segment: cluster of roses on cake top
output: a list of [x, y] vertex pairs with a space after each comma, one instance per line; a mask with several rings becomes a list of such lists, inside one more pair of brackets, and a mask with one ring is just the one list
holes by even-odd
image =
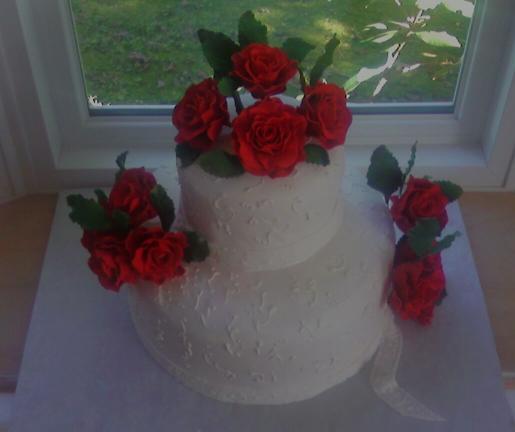
[[445, 276], [442, 264], [441, 251], [451, 246], [459, 232], [441, 236], [448, 222], [447, 205], [460, 197], [462, 193], [461, 187], [449, 181], [435, 181], [428, 177], [418, 178], [410, 175], [415, 162], [416, 143], [412, 148], [408, 165], [404, 172], [400, 169], [398, 161], [385, 146], [380, 146], [373, 152], [367, 178], [369, 186], [383, 193], [393, 220], [402, 234], [396, 245], [392, 274], [392, 288], [388, 298], [390, 306], [401, 318], [414, 320], [423, 325], [427, 325], [432, 322], [435, 306], [439, 305], [447, 294]]
[[[301, 66], [303, 60], [315, 47], [300, 38], [293, 37], [285, 40], [280, 48], [269, 45], [266, 26], [257, 20], [252, 12], [247, 11], [240, 18], [238, 28], [238, 43], [222, 33], [201, 29], [198, 34], [205, 58], [213, 69], [213, 76], [189, 87], [173, 111], [172, 121], [177, 130], [176, 141], [176, 154], [183, 167], [196, 162], [208, 173], [221, 177], [233, 177], [247, 172], [257, 176], [282, 177], [290, 175], [297, 164], [304, 161], [326, 166], [330, 161], [328, 150], [344, 143], [352, 119], [344, 89], [336, 85], [322, 81], [323, 72], [332, 63], [334, 52], [339, 43], [334, 35], [326, 45], [324, 51], [317, 59], [310, 73], [308, 82]], [[288, 82], [295, 77], [299, 78], [302, 95], [300, 106], [295, 107], [274, 96], [286, 91]], [[248, 90], [254, 99], [245, 108], [239, 92]], [[226, 97], [231, 97], [235, 104], [236, 115], [231, 121]], [[231, 130], [230, 136], [222, 137], [227, 130]]]
[[161, 286], [165, 281], [184, 274], [183, 262], [202, 261], [210, 254], [207, 242], [195, 232], [186, 230], [178, 230], [170, 231], [175, 218], [175, 205], [162, 186], [158, 184], [153, 174], [143, 168], [125, 168], [127, 152], [120, 154], [116, 161], [119, 169], [116, 175], [116, 180], [108, 196], [100, 189], [95, 190], [96, 199], [86, 198], [79, 193], [67, 196], [67, 202], [71, 209], [70, 217], [72, 221], [80, 225], [83, 230], [81, 242], [90, 255], [88, 265], [103, 287], [117, 292], [124, 283], [134, 283], [140, 280], [148, 281]]
[[[325, 166], [331, 162], [327, 150], [343, 143], [352, 120], [344, 90], [335, 85], [322, 82], [322, 74], [331, 63], [339, 41], [333, 36], [311, 70], [308, 83], [300, 64], [315, 47], [299, 38], [288, 38], [280, 48], [268, 45], [267, 29], [249, 10], [239, 19], [238, 44], [222, 33], [201, 29], [198, 34], [205, 58], [213, 69], [213, 77], [189, 87], [173, 111], [172, 120], [177, 129], [176, 154], [183, 167], [197, 162], [207, 173], [221, 177], [232, 177], [247, 173], [274, 178], [290, 175], [298, 163], [304, 161]], [[181, 230], [170, 231], [175, 217], [174, 203], [152, 174], [144, 168], [126, 169], [126, 151], [115, 160], [119, 168], [114, 185], [108, 197], [102, 190], [95, 190], [96, 200], [77, 194], [68, 196], [67, 201], [71, 209], [70, 218], [83, 229], [82, 244], [90, 254], [88, 265], [106, 289], [118, 291], [123, 284], [144, 280], [159, 285], [170, 279], [184, 275], [183, 262], [202, 261], [210, 254], [207, 242], [196, 232]], [[295, 76], [299, 77], [303, 97], [299, 107], [294, 107], [273, 96], [285, 91], [288, 82]], [[246, 88], [257, 101], [244, 109], [239, 92]], [[231, 122], [226, 96], [233, 98], [237, 115]], [[223, 128], [233, 127], [230, 139], [222, 139]]]

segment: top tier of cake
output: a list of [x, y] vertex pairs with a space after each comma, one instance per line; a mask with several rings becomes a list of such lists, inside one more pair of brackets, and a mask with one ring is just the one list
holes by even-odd
[[273, 179], [266, 177], [259, 177], [246, 173], [241, 176], [229, 179], [217, 178], [205, 172], [196, 164], [178, 170], [181, 189], [181, 207], [190, 226], [204, 236], [210, 244], [212, 252], [218, 255], [227, 268], [242, 271], [255, 271], [279, 269], [297, 264], [309, 258], [329, 242], [341, 225], [342, 215], [341, 184], [344, 160], [342, 146], [330, 151], [331, 162], [327, 167], [306, 163], [298, 164], [293, 174], [287, 177]]

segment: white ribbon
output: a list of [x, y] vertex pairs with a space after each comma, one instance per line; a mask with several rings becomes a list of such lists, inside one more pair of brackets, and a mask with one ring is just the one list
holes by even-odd
[[399, 386], [396, 380], [396, 377], [403, 345], [402, 335], [395, 323], [392, 315], [385, 330], [382, 341], [377, 352], [373, 363], [370, 380], [373, 389], [377, 395], [382, 400], [401, 415], [428, 421], [445, 421], [445, 419], [432, 411]]

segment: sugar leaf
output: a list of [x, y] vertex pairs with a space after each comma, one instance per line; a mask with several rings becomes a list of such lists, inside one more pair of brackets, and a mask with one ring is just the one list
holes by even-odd
[[184, 231], [188, 241], [188, 246], [185, 251], [184, 261], [188, 262], [201, 262], [205, 260], [210, 253], [209, 246], [206, 240], [199, 235], [195, 232], [191, 231]]
[[403, 174], [396, 159], [386, 146], [382, 145], [375, 149], [371, 157], [371, 162], [367, 172], [367, 182], [369, 186], [383, 194], [386, 202], [388, 202], [392, 194], [402, 186]]
[[202, 154], [198, 157], [198, 162], [202, 169], [206, 172], [217, 177], [221, 177], [225, 178], [238, 176], [243, 174], [244, 170], [238, 157], [230, 154], [220, 149], [216, 149]]
[[152, 190], [150, 194], [152, 204], [154, 208], [158, 214], [161, 224], [163, 230], [168, 232], [175, 219], [175, 209], [173, 201], [168, 195], [166, 191], [162, 186], [158, 184]]
[[331, 65], [333, 61], [333, 58], [336, 47], [340, 44], [340, 42], [335, 33], [332, 38], [328, 42], [325, 46], [324, 52], [317, 60], [311, 71], [310, 76], [310, 85], [313, 86], [321, 79], [325, 69]]
[[241, 16], [239, 21], [238, 30], [238, 39], [242, 48], [252, 43], [259, 43], [266, 44], [268, 43], [267, 34], [267, 28], [265, 25], [255, 18], [255, 16], [252, 11], [245, 11]]
[[309, 144], [305, 146], [306, 158], [306, 162], [315, 164], [325, 166], [329, 165], [330, 161], [328, 153], [324, 148], [318, 145], [313, 144]]

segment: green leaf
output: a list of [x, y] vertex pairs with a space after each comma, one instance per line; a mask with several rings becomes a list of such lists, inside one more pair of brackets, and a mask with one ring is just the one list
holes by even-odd
[[346, 81], [343, 86], [346, 92], [349, 93], [351, 92], [361, 84], [361, 82], [358, 78], [358, 75], [357, 74], [353, 76]]
[[460, 13], [467, 18], [471, 18], [473, 14], [474, 10], [474, 5], [472, 2], [463, 0], [444, 0], [443, 3], [445, 7], [451, 11], [456, 13]]
[[443, 47], [460, 48], [461, 46], [460, 42], [455, 36], [451, 35], [444, 31], [421, 31], [419, 32], [415, 32], [416, 36], [426, 43], [432, 45], [432, 46]]
[[332, 64], [334, 52], [340, 41], [336, 38], [336, 34], [335, 33], [325, 46], [324, 52], [317, 60], [310, 74], [310, 85], [312, 86], [316, 84], [321, 78], [326, 68]]
[[203, 29], [199, 29], [197, 33], [200, 41], [203, 53], [207, 61], [214, 71], [216, 76], [219, 78], [228, 74], [232, 69], [232, 65], [231, 56], [240, 49], [238, 45], [223, 33], [215, 32]]
[[318, 145], [313, 144], [309, 144], [305, 146], [306, 158], [306, 162], [315, 164], [325, 166], [329, 165], [330, 161], [328, 153], [324, 148]]
[[176, 156], [179, 159], [181, 164], [181, 168], [185, 168], [193, 164], [200, 154], [200, 151], [191, 147], [190, 145], [186, 144], [177, 144], [175, 148]]
[[243, 174], [244, 170], [237, 156], [231, 155], [220, 149], [217, 149], [204, 153], [198, 158], [198, 162], [202, 169], [206, 172], [217, 177], [221, 177], [225, 178], [238, 176]]
[[97, 198], [97, 200], [99, 204], [103, 204], [107, 203], [108, 199], [108, 197], [104, 191], [100, 189], [95, 189], [94, 192]]
[[364, 27], [365, 30], [375, 29], [380, 30], [387, 30], [387, 26], [383, 23], [382, 22], [379, 22], [375, 23], [369, 24]]
[[192, 262], [201, 262], [205, 260], [210, 253], [209, 246], [206, 240], [199, 235], [195, 232], [191, 231], [184, 231], [188, 241], [188, 246], [185, 250], [184, 260], [189, 263]]
[[452, 202], [458, 199], [459, 199], [463, 192], [463, 189], [458, 185], [452, 182], [448, 181], [437, 181], [436, 183], [438, 184], [449, 201], [450, 202]]
[[439, 253], [444, 250], [450, 247], [453, 243], [461, 234], [461, 233], [457, 231], [452, 234], [448, 235], [447, 235], [440, 240], [435, 243], [428, 253], [428, 255]]
[[117, 156], [116, 161], [116, 163], [120, 170], [121, 171], [125, 170], [126, 159], [129, 152], [127, 151], [124, 152]]
[[305, 89], [307, 85], [306, 79], [304, 73], [300, 67], [298, 68], [299, 74], [299, 78], [302, 92], [304, 93]]
[[129, 152], [127, 150], [116, 157], [116, 163], [119, 169], [115, 176], [115, 180], [118, 181], [118, 180], [121, 175], [125, 170], [126, 159]]
[[162, 186], [158, 184], [152, 190], [150, 194], [152, 204], [158, 215], [161, 222], [162, 229], [168, 232], [175, 219], [175, 209], [173, 201], [168, 195], [166, 191]]
[[239, 86], [239, 83], [233, 78], [228, 76], [224, 76], [226, 77], [221, 78], [218, 83], [218, 88], [221, 94], [225, 96], [233, 96], [233, 95], [237, 90]]
[[431, 250], [433, 249], [435, 240], [440, 234], [441, 228], [439, 221], [434, 218], [424, 218], [419, 220], [413, 228], [407, 233], [409, 245], [419, 258], [428, 255]]
[[116, 209], [111, 213], [112, 224], [114, 229], [118, 231], [128, 231], [130, 227], [130, 215], [122, 210]]
[[367, 172], [367, 182], [370, 187], [382, 193], [383, 193], [386, 202], [388, 202], [392, 194], [402, 186], [403, 174], [396, 159], [386, 146], [382, 145], [375, 149], [371, 157], [371, 162]]
[[71, 208], [71, 212], [69, 216], [72, 221], [78, 224], [85, 230], [104, 231], [110, 229], [112, 226], [111, 222], [105, 209], [97, 202], [93, 199], [87, 199], [81, 195], [77, 194], [67, 196], [67, 203]]
[[464, 0], [417, 0], [416, 5], [419, 9], [428, 10], [434, 9], [442, 3], [449, 11], [457, 13], [461, 13], [465, 18], [471, 18], [473, 14], [474, 9], [474, 5], [472, 2]]
[[259, 43], [266, 44], [268, 43], [267, 34], [267, 27], [262, 23], [256, 19], [252, 11], [245, 11], [241, 16], [239, 21], [238, 30], [238, 38], [241, 48], [252, 43]]
[[456, 238], [462, 235], [458, 232], [454, 232], [453, 234], [447, 235], [440, 240], [437, 239], [441, 232], [440, 224], [436, 218], [425, 218], [418, 221], [415, 226], [407, 233], [409, 245], [419, 258], [430, 255], [436, 254], [450, 247]]
[[301, 63], [309, 52], [315, 48], [315, 46], [305, 41], [301, 38], [296, 37], [292, 37], [285, 40], [282, 46], [283, 51], [285, 51], [287, 55], [290, 59], [295, 60], [299, 63]]
[[379, 44], [384, 43], [388, 41], [394, 37], [398, 32], [397, 30], [391, 30], [379, 34], [369, 38], [362, 41], [362, 43], [366, 43], [370, 42]]
[[417, 142], [415, 142], [411, 148], [410, 158], [409, 158], [407, 167], [404, 173], [403, 172], [402, 183], [404, 185], [415, 163], [416, 157], [417, 146]]

